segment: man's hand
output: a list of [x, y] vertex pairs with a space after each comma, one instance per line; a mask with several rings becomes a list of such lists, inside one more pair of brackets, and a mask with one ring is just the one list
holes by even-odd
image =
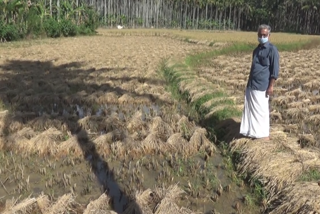
[[273, 86], [270, 85], [266, 91], [266, 97], [273, 95]]

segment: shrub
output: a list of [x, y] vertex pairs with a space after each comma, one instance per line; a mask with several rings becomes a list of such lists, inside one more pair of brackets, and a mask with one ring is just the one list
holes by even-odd
[[47, 36], [50, 37], [55, 38], [59, 37], [61, 33], [60, 28], [59, 22], [53, 18], [49, 18], [44, 21], [44, 29], [46, 33]]
[[78, 33], [81, 35], [88, 35], [93, 34], [92, 30], [84, 25], [85, 24], [83, 24], [79, 26], [78, 29]]
[[16, 25], [12, 24], [5, 25], [1, 20], [0, 23], [0, 40], [3, 41], [11, 41], [18, 40], [20, 37], [18, 29]]
[[62, 19], [60, 23], [60, 25], [61, 33], [66, 37], [71, 36], [75, 36], [77, 33], [77, 27], [71, 20], [67, 19]]

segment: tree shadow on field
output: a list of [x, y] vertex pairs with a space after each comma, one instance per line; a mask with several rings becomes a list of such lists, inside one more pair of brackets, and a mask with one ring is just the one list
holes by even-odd
[[[112, 199], [114, 212], [123, 212], [123, 205], [127, 204], [130, 197], [121, 191], [119, 184], [115, 182], [115, 180], [108, 164], [98, 153], [95, 144], [91, 141], [87, 131], [78, 122], [82, 114], [76, 106], [87, 105], [96, 105], [92, 99], [93, 94], [104, 94], [112, 92], [116, 93], [119, 97], [124, 94], [129, 94], [134, 97], [143, 97], [155, 102], [160, 103], [165, 102], [150, 94], [145, 94], [141, 95], [133, 92], [127, 91], [119, 87], [104, 82], [104, 78], [99, 78], [99, 75], [109, 72], [116, 72], [121, 71], [117, 68], [105, 68], [97, 70], [93, 68], [89, 69], [81, 69], [82, 64], [77, 62], [70, 63], [56, 66], [50, 61], [25, 61], [13, 60], [1, 65], [0, 66], [0, 100], [5, 107], [9, 109], [11, 115], [20, 115], [21, 117], [11, 117], [5, 123], [2, 131], [7, 138], [12, 131], [11, 123], [18, 122], [23, 124], [27, 124], [31, 121], [45, 114], [49, 114], [51, 120], [57, 121], [61, 124], [66, 124], [66, 129], [74, 136], [76, 136], [77, 142], [82, 151], [84, 157], [89, 164], [97, 179], [103, 187], [103, 191]], [[113, 79], [120, 82], [131, 81], [129, 77]], [[141, 213], [140, 207], [135, 203], [135, 213]], [[66, 114], [66, 109], [71, 109], [77, 115]], [[156, 81], [150, 80], [150, 84], [156, 84]], [[141, 81], [148, 82], [148, 79], [141, 79]], [[97, 112], [90, 112], [94, 115]], [[109, 80], [111, 78], [103, 76]], [[124, 70], [130, 70], [128, 67]], [[109, 102], [103, 100], [100, 102]]]

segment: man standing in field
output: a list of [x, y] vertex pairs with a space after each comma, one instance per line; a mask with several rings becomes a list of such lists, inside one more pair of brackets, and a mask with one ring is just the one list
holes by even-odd
[[253, 50], [251, 70], [245, 93], [245, 100], [244, 107], [240, 129], [240, 134], [251, 138], [258, 139], [269, 140], [270, 125], [269, 112], [269, 98], [273, 93], [273, 88], [275, 80], [278, 78], [279, 66], [279, 54], [277, 48], [269, 42], [271, 27], [263, 24], [258, 27], [258, 37], [259, 45]]

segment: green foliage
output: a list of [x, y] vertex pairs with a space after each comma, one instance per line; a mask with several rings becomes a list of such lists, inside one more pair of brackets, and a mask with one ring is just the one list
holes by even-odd
[[11, 24], [5, 25], [0, 19], [0, 40], [3, 41], [11, 41], [18, 40], [20, 37], [19, 32], [16, 26], [17, 25]]
[[30, 38], [36, 37], [44, 35], [54, 38], [62, 36], [76, 36], [78, 33], [82, 35], [95, 33], [98, 26], [98, 16], [96, 12], [93, 8], [86, 6], [80, 2], [78, 6], [73, 2], [69, 0], [62, 2], [59, 8], [55, 3], [50, 6], [47, 1], [39, 0], [33, 0], [30, 5], [25, 1], [18, 0], [6, 1], [0, 1], [0, 37], [1, 41], [12, 41], [27, 37]]
[[61, 32], [65, 37], [74, 36], [77, 34], [77, 27], [74, 23], [73, 24], [71, 20], [66, 19], [62, 19], [60, 23], [60, 28]]
[[61, 32], [60, 30], [60, 26], [58, 21], [52, 18], [48, 18], [50, 19], [46, 19], [44, 23], [44, 29], [47, 36], [50, 37], [55, 38], [60, 37]]
[[319, 181], [320, 179], [320, 173], [319, 169], [312, 168], [302, 174], [299, 179], [301, 181]]

